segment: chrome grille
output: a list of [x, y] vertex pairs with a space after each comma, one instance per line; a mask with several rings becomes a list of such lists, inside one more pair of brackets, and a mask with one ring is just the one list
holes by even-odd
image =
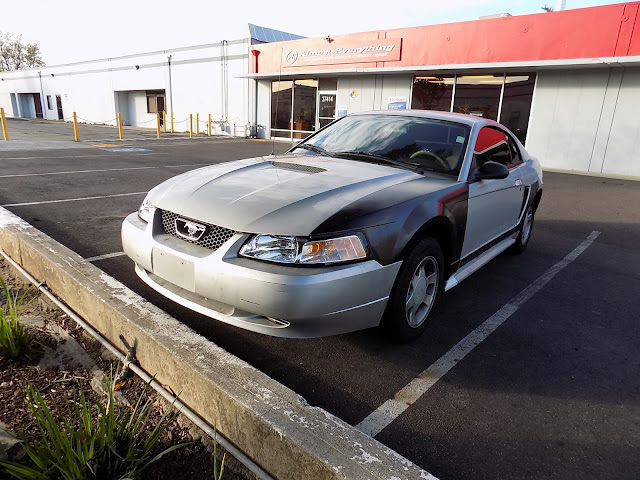
[[[201, 246], [212, 250], [216, 250], [235, 235], [235, 231], [222, 227], [208, 224], [164, 210], [161, 210], [162, 224], [164, 233], [169, 234], [187, 242]], [[179, 236], [176, 231], [175, 219], [179, 217], [196, 222], [206, 226], [206, 230], [200, 239], [195, 241]]]

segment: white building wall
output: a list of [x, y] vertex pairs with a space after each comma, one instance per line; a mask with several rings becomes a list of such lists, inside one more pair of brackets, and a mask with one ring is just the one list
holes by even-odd
[[258, 113], [257, 117], [258, 133], [258, 138], [270, 138], [271, 134], [270, 128], [271, 116], [271, 80], [260, 80], [258, 83]]
[[339, 77], [338, 82], [338, 92], [337, 105], [347, 105], [349, 113], [373, 110], [384, 110], [388, 108], [389, 97], [406, 97], [408, 108], [411, 98], [412, 75], [408, 75], [388, 75], [354, 76]]
[[[124, 120], [142, 127], [155, 128], [155, 114], [147, 114], [146, 90], [165, 90], [166, 107], [169, 121], [172, 104], [176, 131], [188, 131], [188, 116], [193, 113], [195, 131], [196, 114], [200, 113], [200, 132], [205, 131], [209, 113], [219, 126], [213, 133], [225, 131], [233, 134], [235, 124], [241, 127], [234, 130], [244, 135], [246, 125], [250, 120], [250, 109], [248, 96], [250, 80], [236, 77], [248, 73], [248, 40], [229, 41], [225, 48], [221, 43], [106, 59], [13, 72], [0, 72], [0, 105], [8, 115], [12, 113], [10, 93], [41, 93], [39, 70], [42, 74], [42, 84], [45, 118], [57, 120], [58, 114], [55, 105], [55, 95], [61, 95], [65, 119], [70, 119], [75, 110], [80, 120], [89, 123], [106, 123], [115, 124], [118, 111], [123, 113]], [[47, 109], [46, 95], [52, 95], [53, 109]], [[227, 56], [226, 69], [223, 77], [222, 58], [225, 52]], [[169, 81], [169, 56], [171, 56], [171, 85]], [[226, 77], [226, 87], [222, 86]]]
[[388, 108], [389, 101], [389, 97], [406, 98], [407, 109], [411, 103], [411, 91], [413, 79], [412, 75], [391, 75], [382, 77], [381, 81], [380, 98], [380, 104], [376, 109], [384, 110]]
[[640, 117], [637, 112], [640, 105], [640, 68], [628, 68], [624, 70], [619, 90], [615, 110], [601, 169], [602, 173], [624, 175], [630, 175], [640, 177]]
[[547, 168], [595, 173], [640, 176], [640, 119], [637, 114], [637, 107], [640, 103], [640, 67], [627, 68], [551, 71], [539, 72], [531, 113], [531, 123], [527, 140], [527, 150], [541, 161], [542, 166]]
[[372, 110], [376, 109], [376, 105], [379, 105], [379, 94], [378, 97], [378, 102], [376, 102], [376, 76], [346, 76], [338, 78], [338, 89], [337, 106], [347, 105], [347, 113], [351, 113]]

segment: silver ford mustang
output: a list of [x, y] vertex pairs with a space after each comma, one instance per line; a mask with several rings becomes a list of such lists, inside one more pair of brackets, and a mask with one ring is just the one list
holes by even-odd
[[282, 337], [312, 337], [336, 334], [380, 325], [399, 341], [415, 338], [424, 330], [433, 308], [443, 294], [506, 249], [522, 253], [530, 239], [535, 212], [542, 195], [542, 169], [511, 132], [497, 122], [467, 115], [422, 111], [379, 111], [349, 115], [336, 121], [299, 143], [284, 155], [261, 157], [209, 166], [173, 177], [151, 190], [138, 210], [127, 217], [122, 226], [122, 245], [141, 279], [155, 290], [178, 303], [210, 317], [249, 330]]

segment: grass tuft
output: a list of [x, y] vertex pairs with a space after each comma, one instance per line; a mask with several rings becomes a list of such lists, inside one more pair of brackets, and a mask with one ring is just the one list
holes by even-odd
[[0, 307], [0, 356], [7, 358], [16, 358], [29, 349], [31, 345], [31, 337], [24, 326], [20, 324], [19, 319], [25, 307], [24, 302], [28, 290], [21, 295], [18, 292], [12, 293], [2, 278], [0, 278], [0, 288], [6, 297], [6, 303]]
[[73, 400], [69, 402], [66, 417], [55, 419], [41, 394], [31, 384], [27, 385], [27, 404], [37, 422], [41, 438], [30, 443], [23, 437], [23, 447], [32, 465], [4, 461], [0, 462], [0, 471], [20, 480], [113, 480], [136, 479], [152, 464], [167, 454], [187, 444], [185, 443], [174, 445], [154, 455], [151, 450], [176, 418], [179, 412], [172, 408], [166, 410], [159, 422], [154, 426], [150, 425], [153, 405], [147, 394], [148, 383], [133, 408], [116, 405], [113, 397], [112, 378], [107, 378], [104, 399], [94, 406], [85, 398], [84, 391], [74, 392]]

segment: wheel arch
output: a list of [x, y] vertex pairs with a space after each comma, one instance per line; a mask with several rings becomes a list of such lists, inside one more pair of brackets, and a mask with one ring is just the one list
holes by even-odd
[[537, 211], [538, 207], [540, 203], [543, 191], [541, 187], [537, 185], [537, 192], [536, 192], [533, 200], [533, 204], [534, 212]]
[[431, 219], [420, 227], [412, 236], [401, 251], [401, 259], [405, 259], [419, 242], [426, 237], [432, 237], [438, 242], [442, 250], [444, 259], [445, 279], [449, 276], [455, 250], [454, 246], [456, 235], [454, 226], [448, 218], [442, 216]]

